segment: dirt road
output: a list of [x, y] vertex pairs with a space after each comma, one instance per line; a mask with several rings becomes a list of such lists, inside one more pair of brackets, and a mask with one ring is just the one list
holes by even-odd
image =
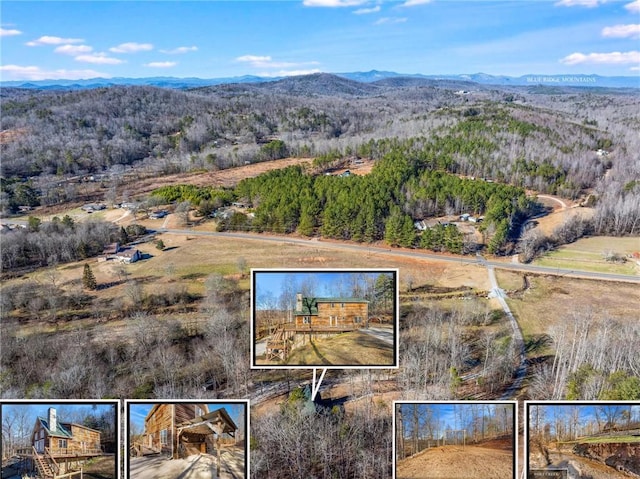
[[468, 479], [472, 478], [495, 479], [512, 479], [514, 475], [514, 466], [513, 455], [510, 451], [474, 446], [446, 446], [432, 448], [416, 455], [398, 462], [396, 466], [396, 479]]

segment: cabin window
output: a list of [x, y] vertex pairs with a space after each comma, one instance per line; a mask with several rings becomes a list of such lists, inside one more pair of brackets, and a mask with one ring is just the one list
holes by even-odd
[[344, 308], [345, 307], [345, 303], [341, 303], [341, 307]]
[[61, 449], [66, 449], [67, 447], [67, 440], [65, 439], [59, 439], [58, 442], [58, 447]]
[[355, 323], [360, 324], [358, 323], [362, 323], [362, 317], [358, 316], [357, 315], [354, 319]]
[[195, 416], [196, 418], [201, 416], [204, 415], [204, 411], [198, 406], [195, 406]]
[[310, 317], [308, 316], [304, 316], [303, 319], [303, 324], [310, 324]]
[[164, 445], [168, 445], [168, 433], [167, 429], [163, 429], [162, 431], [161, 429], [160, 436], [161, 444]]
[[331, 308], [334, 308], [335, 304], [335, 303], [332, 302], [331, 304]]

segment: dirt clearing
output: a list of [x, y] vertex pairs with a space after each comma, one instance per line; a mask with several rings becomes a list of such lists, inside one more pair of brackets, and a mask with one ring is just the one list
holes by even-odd
[[396, 479], [467, 479], [472, 478], [495, 479], [512, 479], [515, 475], [513, 452], [504, 450], [477, 446], [443, 446], [429, 449], [412, 457], [399, 461], [396, 466]]
[[[338, 366], [392, 366], [394, 361], [393, 346], [382, 340], [360, 331], [346, 333], [338, 334], [334, 337], [318, 339], [308, 342], [303, 346], [295, 349], [285, 363], [292, 365]], [[256, 364], [272, 364], [272, 363], [258, 360]]]
[[134, 196], [150, 192], [157, 188], [168, 185], [187, 184], [198, 186], [232, 187], [239, 183], [242, 179], [255, 177], [261, 174], [272, 170], [281, 169], [291, 166], [309, 164], [313, 160], [309, 158], [286, 158], [284, 159], [261, 162], [243, 166], [205, 173], [184, 173], [146, 179], [140, 180], [128, 186], [130, 193]]

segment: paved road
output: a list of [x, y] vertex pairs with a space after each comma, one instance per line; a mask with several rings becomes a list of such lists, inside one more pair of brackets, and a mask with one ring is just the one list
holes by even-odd
[[618, 281], [640, 283], [640, 275], [629, 275], [593, 272], [550, 267], [539, 266], [528, 264], [516, 264], [508, 262], [488, 261], [480, 256], [458, 256], [429, 253], [418, 250], [373, 246], [362, 244], [353, 244], [327, 240], [312, 240], [280, 236], [258, 234], [203, 231], [160, 228], [158, 233], [194, 236], [207, 236], [279, 243], [284, 246], [289, 245], [296, 245], [311, 246], [316, 248], [354, 251], [360, 254], [384, 254], [410, 258], [435, 260], [463, 264], [489, 266], [494, 268], [549, 275], [575, 277], [607, 281]]

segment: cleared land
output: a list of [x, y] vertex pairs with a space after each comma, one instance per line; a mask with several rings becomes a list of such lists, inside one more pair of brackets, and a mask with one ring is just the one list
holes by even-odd
[[528, 287], [523, 290], [523, 274], [501, 270], [495, 270], [499, 285], [504, 289], [512, 291], [507, 301], [521, 328], [526, 342], [537, 345], [536, 350], [530, 350], [534, 355], [551, 353], [544, 339], [550, 327], [571, 317], [576, 313], [594, 313], [597, 317], [614, 319], [624, 322], [637, 320], [637, 306], [640, 302], [640, 291], [635, 284], [608, 282], [553, 276], [527, 276]]
[[503, 441], [496, 441], [492, 443], [487, 443], [482, 446], [447, 446], [431, 448], [410, 458], [399, 461], [396, 466], [396, 479], [467, 479], [472, 478], [495, 479], [512, 479], [514, 475], [514, 460], [510, 445]]
[[[632, 258], [631, 254], [640, 252], [640, 238], [636, 237], [621, 238], [600, 236], [581, 239], [571, 244], [562, 246], [557, 250], [549, 253], [534, 261], [534, 265], [598, 272], [615, 273], [632, 275], [640, 273], [640, 259]], [[609, 251], [625, 259], [625, 262], [614, 262], [608, 261], [604, 258]]]
[[[350, 333], [337, 334], [333, 337], [319, 339], [307, 340], [306, 344], [295, 349], [287, 359], [286, 364], [292, 365], [335, 366], [341, 365], [356, 366], [361, 365], [390, 366], [394, 363], [393, 346], [382, 340], [361, 331], [348, 332]], [[270, 362], [257, 360], [256, 363], [266, 365], [274, 363]]]

